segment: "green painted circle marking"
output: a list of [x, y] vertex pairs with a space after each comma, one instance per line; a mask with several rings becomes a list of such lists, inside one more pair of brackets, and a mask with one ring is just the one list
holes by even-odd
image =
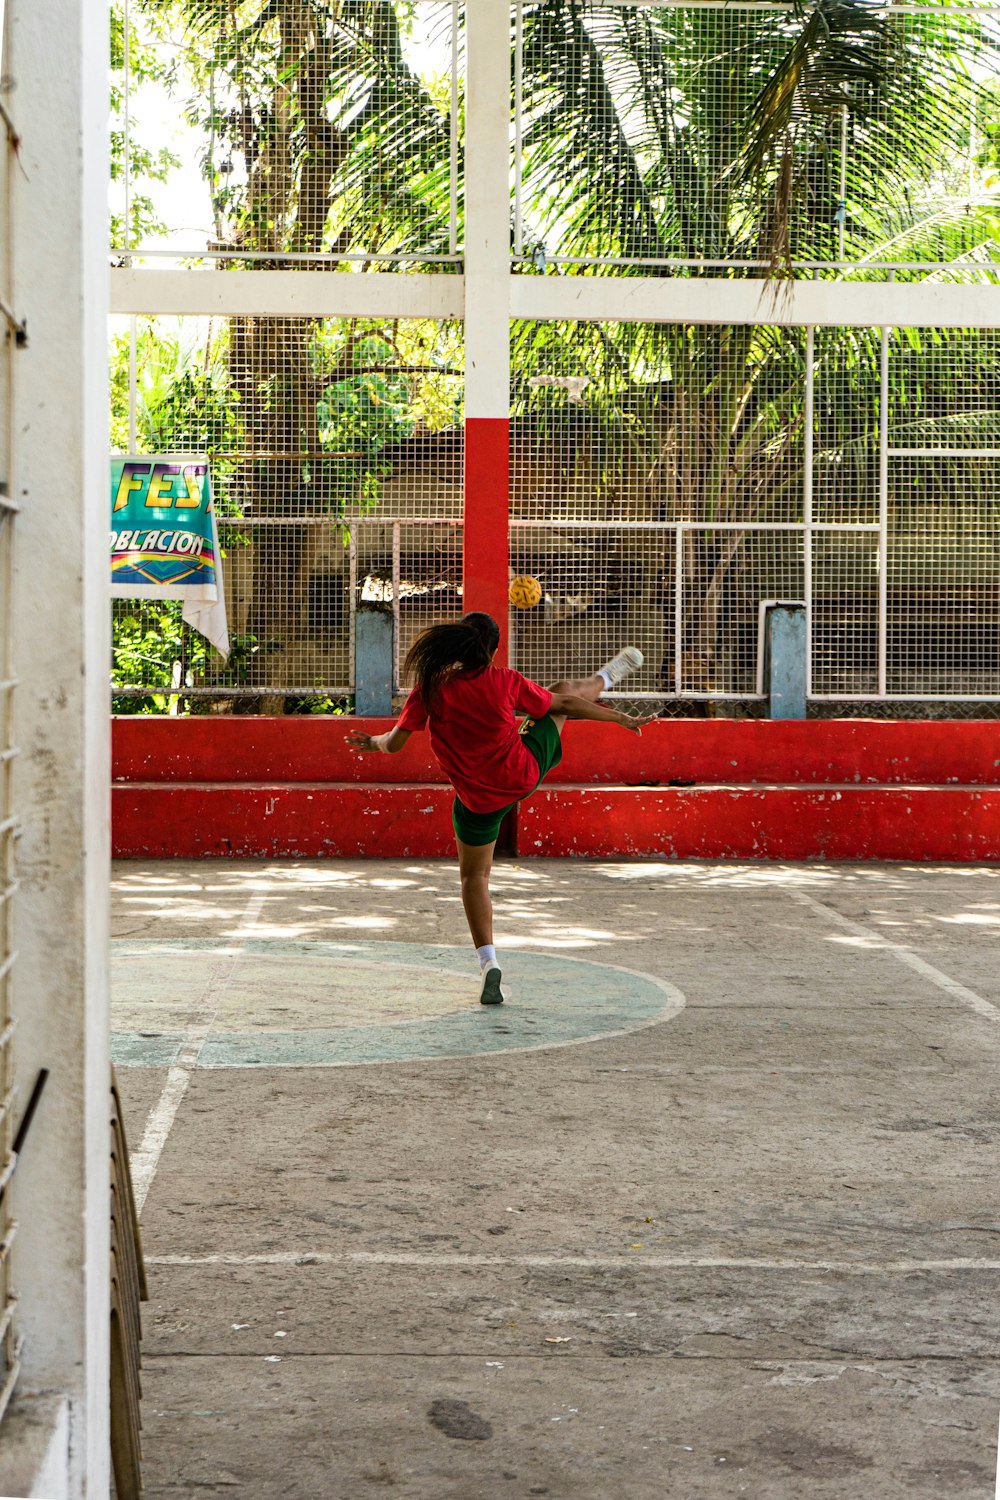
[[113, 1056], [119, 1064], [170, 1066], [181, 1057], [199, 1067], [328, 1066], [429, 1059], [561, 1046], [623, 1034], [674, 1018], [685, 1004], [677, 987], [646, 974], [588, 960], [522, 951], [502, 954], [504, 983], [511, 993], [509, 1003], [499, 1008], [480, 1007], [474, 959], [468, 949], [393, 942], [260, 940], [230, 944], [209, 940], [118, 940], [112, 948]]

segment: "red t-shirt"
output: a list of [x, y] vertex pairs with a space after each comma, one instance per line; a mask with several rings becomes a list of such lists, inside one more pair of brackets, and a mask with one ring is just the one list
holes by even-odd
[[539, 782], [539, 764], [519, 735], [518, 714], [539, 718], [550, 711], [552, 692], [509, 668], [488, 667], [477, 672], [456, 674], [440, 688], [436, 711], [429, 716], [418, 687], [411, 692], [398, 719], [399, 727], [410, 732], [425, 728], [429, 718], [432, 750], [465, 806], [474, 813], [497, 811], [529, 794]]

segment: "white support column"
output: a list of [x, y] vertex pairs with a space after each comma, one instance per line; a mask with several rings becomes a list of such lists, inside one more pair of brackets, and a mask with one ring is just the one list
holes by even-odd
[[21, 889], [15, 913], [19, 958], [14, 996], [20, 1111], [41, 1068], [50, 1074], [14, 1177], [19, 1229], [13, 1260], [25, 1340], [21, 1389], [65, 1395], [70, 1413], [64, 1490], [69, 1500], [106, 1499], [109, 1488], [109, 1220], [110, 1179], [108, 981], [109, 826], [107, 293], [107, 38], [105, 9], [83, 0], [8, 0], [11, 28], [10, 70], [22, 140], [14, 250], [16, 307], [26, 320], [28, 345], [19, 356], [15, 394], [19, 520], [14, 631], [16, 736], [15, 802], [23, 823], [16, 857]]
[[451, 13], [451, 50], [449, 88], [450, 108], [449, 133], [449, 253], [454, 256], [458, 254], [459, 139], [460, 96], [459, 91], [459, 55], [461, 35], [459, 5], [459, 0], [452, 0]]
[[888, 493], [889, 409], [888, 363], [890, 329], [884, 325], [880, 331], [880, 390], [879, 401], [878, 538], [877, 677], [877, 695], [884, 698], [887, 690], [887, 654], [888, 562]]
[[467, 84], [465, 152], [465, 266], [466, 416], [493, 419], [508, 416], [509, 396], [510, 155], [510, 0], [478, 0], [466, 8]]
[[524, 249], [523, 198], [523, 0], [514, 0], [514, 90], [513, 97], [514, 119], [514, 188], [513, 221], [514, 228], [513, 251], [515, 257], [521, 257]]
[[496, 617], [502, 632], [501, 659], [506, 655], [509, 536], [509, 478], [510, 118], [510, 84], [511, 14], [509, 0], [477, 0], [466, 8], [467, 79], [465, 179], [465, 334], [466, 368], [465, 399], [465, 522], [463, 538], [463, 591], [465, 608], [483, 610]]

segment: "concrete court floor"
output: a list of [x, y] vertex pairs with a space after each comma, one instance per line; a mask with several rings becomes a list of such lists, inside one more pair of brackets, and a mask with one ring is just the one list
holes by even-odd
[[[120, 863], [115, 881], [117, 1055], [132, 1141], [152, 1295], [144, 1315], [144, 1438], [148, 1500], [244, 1493], [253, 1500], [500, 1499], [604, 1500], [993, 1498], [1000, 1408], [1000, 1107], [995, 1079], [1000, 1045], [1000, 867], [535, 862], [497, 867], [497, 938], [519, 966], [517, 992], [503, 1012], [479, 1008], [466, 955], [434, 947], [466, 943], [451, 862]], [[390, 1060], [410, 1035], [453, 1039], [430, 1060]], [[604, 983], [576, 1041], [549, 1030]], [[382, 1061], [329, 1067], [351, 1053]]]

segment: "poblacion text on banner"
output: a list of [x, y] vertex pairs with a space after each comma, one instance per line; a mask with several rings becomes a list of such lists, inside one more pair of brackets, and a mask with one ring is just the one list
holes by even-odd
[[218, 536], [208, 459], [204, 457], [133, 456], [111, 458], [111, 598], [182, 599], [184, 621], [200, 632], [224, 657], [228, 655], [229, 639]]

